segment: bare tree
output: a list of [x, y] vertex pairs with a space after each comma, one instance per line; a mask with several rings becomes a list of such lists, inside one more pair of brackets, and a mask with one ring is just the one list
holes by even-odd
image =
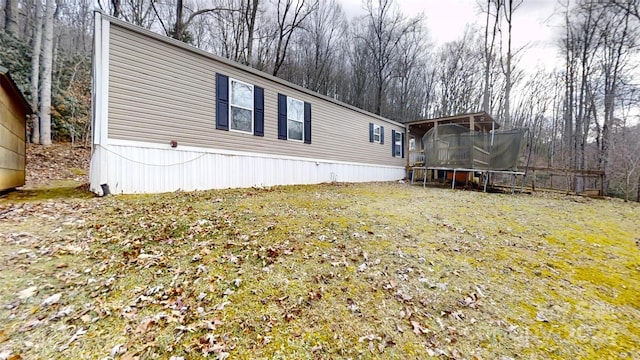
[[608, 3], [617, 7], [623, 10], [633, 17], [640, 21], [640, 0], [610, 0]]
[[628, 60], [628, 50], [635, 46], [635, 34], [631, 34], [629, 11], [611, 11], [607, 8], [602, 8], [602, 12], [608, 12], [605, 21], [601, 22], [602, 52], [602, 56], [600, 62], [604, 79], [604, 120], [602, 128], [598, 163], [600, 167], [605, 172], [604, 181], [605, 196], [608, 188], [611, 172], [610, 159], [611, 155], [610, 150], [611, 142], [610, 135], [614, 120], [614, 114], [616, 98], [622, 71]]
[[342, 68], [339, 56], [347, 27], [346, 19], [339, 3], [335, 0], [320, 0], [316, 11], [309, 15], [306, 26], [307, 30], [299, 38], [296, 44], [295, 53], [298, 53], [303, 73], [302, 85], [312, 90], [330, 96], [331, 89], [337, 80], [337, 74]]
[[637, 177], [640, 172], [640, 126], [636, 125], [631, 127], [626, 127], [626, 121], [624, 121], [625, 125], [621, 126], [612, 136], [611, 151], [612, 149], [611, 167], [614, 171], [611, 177], [611, 188], [625, 199], [625, 201], [630, 200], [640, 184], [634, 184], [634, 181], [640, 181]]
[[53, 42], [54, 16], [56, 9], [56, 5], [55, 0], [47, 0], [46, 5], [43, 22], [43, 36], [42, 59], [42, 82], [40, 90], [40, 143], [45, 146], [50, 145], [52, 140], [51, 135], [51, 103], [52, 97], [51, 93], [53, 64]]
[[373, 61], [376, 84], [375, 108], [374, 112], [379, 115], [382, 115], [383, 94], [387, 81], [392, 75], [393, 64], [398, 53], [398, 47], [402, 38], [408, 34], [416, 31], [423, 18], [421, 13], [414, 18], [407, 19], [394, 5], [393, 0], [367, 0], [365, 5], [367, 24], [368, 26], [363, 36]]
[[[594, 73], [593, 63], [600, 40], [598, 32], [598, 25], [601, 21], [602, 15], [595, 3], [590, 1], [584, 1], [579, 3], [574, 7], [567, 6], [565, 16], [566, 36], [564, 40], [564, 48], [566, 61], [565, 84], [565, 128], [563, 139], [565, 144], [566, 164], [576, 169], [586, 169], [587, 164], [586, 151], [589, 131], [593, 113], [591, 97], [593, 92], [592, 86]], [[581, 192], [584, 186], [581, 178], [576, 176], [574, 187], [576, 192]]]
[[246, 0], [245, 5], [241, 10], [245, 22], [246, 28], [247, 39], [246, 46], [246, 56], [243, 62], [247, 65], [251, 64], [253, 60], [253, 50], [256, 22], [257, 16], [259, 9], [259, 0]]
[[370, 98], [370, 84], [373, 80], [371, 75], [373, 67], [367, 46], [363, 38], [352, 33], [352, 41], [348, 46], [346, 51], [348, 55], [349, 65], [348, 64], [349, 78], [347, 93], [344, 96], [346, 101], [359, 108], [370, 111], [374, 111], [374, 109], [370, 104], [374, 103]]
[[[97, 4], [99, 8], [115, 17], [121, 18], [130, 23], [149, 29], [155, 22], [158, 18], [162, 23], [162, 17], [163, 17], [155, 6], [155, 0], [97, 0]], [[166, 28], [163, 24], [163, 29], [167, 29]]]
[[18, 0], [5, 0], [5, 5], [4, 12], [5, 14], [4, 29], [15, 36], [19, 36], [18, 13]]
[[32, 109], [37, 112], [31, 116], [32, 124], [31, 142], [35, 144], [40, 144], [40, 119], [37, 113], [38, 106], [38, 102], [40, 66], [40, 61], [42, 38], [42, 28], [43, 24], [42, 11], [42, 3], [40, 0], [36, 0], [35, 6], [36, 18], [36, 22], [34, 30], [34, 35], [32, 40], [33, 50], [31, 61], [31, 93], [32, 97], [31, 102]]
[[500, 15], [501, 10], [502, 0], [486, 0], [486, 17], [484, 37], [484, 72], [483, 95], [482, 109], [489, 114], [491, 111], [490, 101], [491, 97], [491, 88], [492, 82], [491, 76], [495, 54], [494, 50]]
[[276, 7], [277, 23], [276, 34], [275, 38], [276, 42], [275, 57], [272, 75], [277, 76], [280, 69], [285, 61], [289, 45], [293, 35], [296, 30], [301, 29], [304, 21], [311, 13], [317, 9], [318, 4], [317, 0], [277, 0]]
[[[261, 14], [260, 7], [260, 2], [257, 0], [224, 0], [220, 5], [222, 10], [216, 11], [211, 14], [213, 18], [213, 23], [209, 24], [208, 33], [211, 38], [211, 42], [214, 47], [210, 50], [234, 61], [249, 65], [254, 64], [253, 53], [255, 40], [256, 28], [260, 19], [257, 15]], [[194, 23], [194, 32], [200, 35], [202, 31], [202, 25], [207, 22], [207, 17], [199, 17], [198, 22], [200, 25]]]
[[482, 42], [475, 29], [467, 27], [461, 39], [444, 44], [438, 52], [436, 63], [438, 71], [439, 105], [436, 116], [448, 116], [473, 111], [477, 111], [483, 95], [477, 91], [482, 85], [483, 78], [482, 49]]
[[388, 100], [393, 104], [393, 108], [388, 113], [391, 118], [404, 122], [420, 117], [425, 105], [423, 102], [426, 98], [422, 94], [425, 90], [426, 83], [424, 82], [425, 74], [427, 68], [424, 33], [421, 27], [417, 27], [416, 31], [409, 33], [402, 37], [397, 48], [399, 53], [394, 65], [394, 69], [391, 81], [391, 88], [387, 96]]
[[510, 102], [512, 83], [512, 63], [513, 59], [512, 44], [513, 15], [516, 9], [521, 5], [523, 0], [519, 0], [516, 4], [513, 0], [501, 0], [505, 2], [503, 8], [504, 16], [507, 26], [507, 42], [506, 65], [502, 61], [505, 78], [504, 99], [504, 115], [505, 123], [510, 124]]
[[121, 11], [121, 0], [110, 0], [112, 7], [112, 15], [115, 17], [120, 17]]

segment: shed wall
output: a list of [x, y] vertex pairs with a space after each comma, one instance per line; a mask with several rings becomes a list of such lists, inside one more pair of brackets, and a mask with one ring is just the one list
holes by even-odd
[[4, 86], [0, 86], [0, 191], [25, 185], [26, 132], [25, 123], [26, 114], [16, 104]]

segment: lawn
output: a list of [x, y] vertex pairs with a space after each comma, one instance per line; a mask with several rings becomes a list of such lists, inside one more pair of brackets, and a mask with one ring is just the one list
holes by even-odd
[[640, 206], [636, 203], [549, 194], [496, 194], [417, 187], [394, 183], [302, 186], [90, 198], [80, 191], [44, 192], [23, 196], [15, 193], [0, 200], [0, 359], [98, 358], [141, 359], [169, 358], [354, 359], [411, 359], [427, 357], [457, 359], [640, 359]]

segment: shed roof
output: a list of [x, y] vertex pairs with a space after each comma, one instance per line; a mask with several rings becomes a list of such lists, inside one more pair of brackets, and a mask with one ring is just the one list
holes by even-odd
[[0, 85], [8, 90], [9, 95], [13, 97], [16, 101], [19, 107], [23, 109], [27, 115], [33, 114], [31, 107], [21, 91], [10, 75], [8, 69], [4, 67], [0, 66]]

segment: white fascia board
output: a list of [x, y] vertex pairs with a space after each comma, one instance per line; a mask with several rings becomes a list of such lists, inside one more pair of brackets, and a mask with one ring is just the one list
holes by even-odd
[[[219, 154], [234, 156], [247, 156], [274, 159], [291, 160], [299, 160], [320, 163], [351, 165], [356, 165], [360, 166], [365, 165], [373, 165], [382, 168], [400, 168], [404, 169], [404, 165], [399, 165], [395, 166], [391, 165], [384, 165], [372, 163], [364, 163], [350, 162], [327, 159], [319, 159], [264, 153], [247, 152], [223, 149], [199, 147], [177, 145], [179, 147], [173, 150], [204, 153]], [[172, 150], [170, 144], [162, 144], [146, 142], [115, 139], [109, 139], [107, 145], [136, 147], [153, 149]], [[153, 166], [154, 164], [146, 164]], [[131, 160], [137, 161], [134, 159], [128, 159]]]

